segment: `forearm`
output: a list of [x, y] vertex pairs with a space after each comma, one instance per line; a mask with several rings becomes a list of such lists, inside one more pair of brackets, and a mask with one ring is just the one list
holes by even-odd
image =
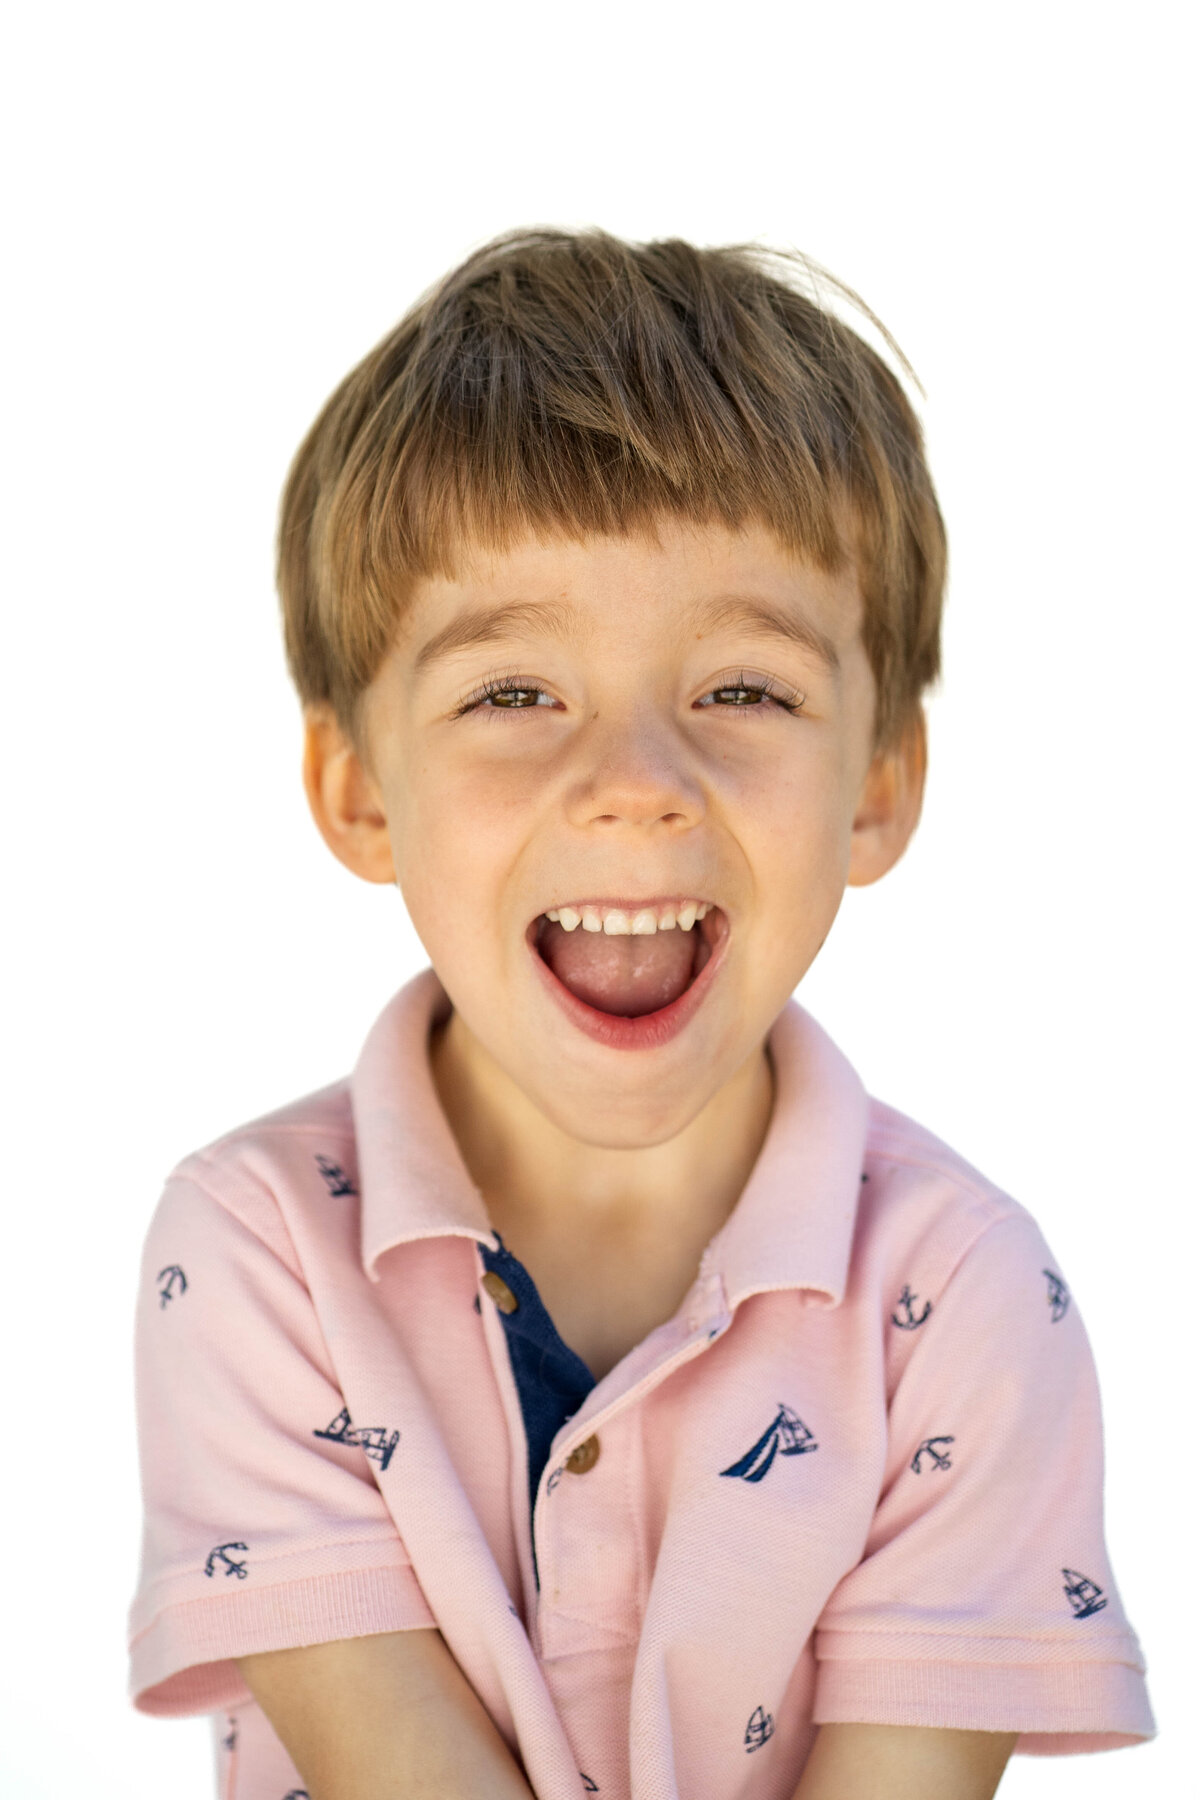
[[1018, 1735], [1011, 1733], [855, 1724], [825, 1724], [821, 1727], [792, 1800], [925, 1800], [992, 1800]]
[[301, 1774], [311, 1800], [532, 1800], [532, 1791], [492, 1721], [436, 1630], [428, 1628], [251, 1656], [238, 1661], [243, 1676]]

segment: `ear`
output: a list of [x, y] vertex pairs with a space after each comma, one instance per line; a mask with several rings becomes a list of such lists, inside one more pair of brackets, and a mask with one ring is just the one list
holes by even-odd
[[326, 704], [305, 708], [304, 721], [303, 783], [313, 819], [329, 848], [342, 863], [366, 881], [391, 884], [395, 879], [388, 826], [380, 789]]
[[848, 885], [863, 886], [873, 883], [892, 868], [903, 853], [917, 825], [922, 805], [927, 757], [926, 725], [923, 712], [919, 708], [912, 723], [892, 747], [875, 755], [866, 776], [853, 823]]

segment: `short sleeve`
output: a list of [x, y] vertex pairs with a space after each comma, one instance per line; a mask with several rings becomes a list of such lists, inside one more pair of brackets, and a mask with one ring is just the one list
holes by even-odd
[[233, 1658], [250, 1653], [435, 1624], [363, 1450], [337, 1428], [344, 1403], [317, 1316], [277, 1206], [265, 1190], [225, 1202], [196, 1180], [177, 1172], [167, 1184], [146, 1236], [136, 1323], [136, 1395], [144, 1518], [141, 1571], [129, 1621], [132, 1698], [144, 1713], [178, 1715], [234, 1708], [250, 1699]]
[[1079, 1311], [1033, 1218], [1023, 1212], [990, 1223], [974, 1241], [924, 1318], [889, 1407], [887, 1468], [864, 1556], [831, 1593], [816, 1626], [817, 1683], [813, 1722], [857, 1722], [1016, 1732], [1018, 1753], [1059, 1754], [1115, 1748], [1155, 1736], [1139, 1644], [1124, 1615], [1104, 1543], [1102, 1411], [1093, 1358]]

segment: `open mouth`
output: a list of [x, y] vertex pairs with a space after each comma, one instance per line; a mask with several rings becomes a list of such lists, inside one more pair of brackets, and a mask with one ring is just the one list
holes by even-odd
[[[592, 1012], [617, 1020], [635, 1020], [669, 1013], [691, 991], [728, 934], [728, 919], [722, 910], [709, 902], [703, 917], [695, 917], [696, 904], [680, 910], [665, 902], [661, 909], [671, 926], [655, 930], [650, 908], [638, 912], [633, 930], [612, 930], [609, 917], [599, 929], [600, 910], [590, 906], [583, 909], [583, 928], [577, 910], [562, 908], [567, 925], [542, 913], [527, 928], [527, 941], [558, 986], [578, 1004]], [[617, 925], [628, 924], [628, 915], [617, 915]]]

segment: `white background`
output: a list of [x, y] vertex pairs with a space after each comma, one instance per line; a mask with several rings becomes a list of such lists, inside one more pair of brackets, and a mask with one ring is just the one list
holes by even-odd
[[328, 390], [432, 279], [497, 230], [536, 222], [800, 246], [858, 288], [897, 335], [924, 382], [929, 446], [953, 545], [943, 693], [934, 700], [928, 808], [910, 855], [880, 887], [853, 894], [801, 995], [883, 1098], [916, 1115], [1017, 1196], [1038, 1218], [1088, 1326], [1105, 1399], [1108, 1544], [1123, 1600], [1146, 1653], [1159, 1740], [1099, 1756], [1013, 1761], [1003, 1796], [1194, 1795], [1196, 1585], [1193, 1354], [1197, 1310], [1195, 1188], [1183, 1122], [1194, 1113], [1195, 332], [1189, 66], [1182, 5], [800, 5], [439, 8], [226, 4], [208, 6], [27, 6], [5, 80], [7, 223], [4, 837], [8, 856], [4, 1311], [6, 1365], [0, 1791], [14, 1800], [211, 1800], [207, 1725], [143, 1720], [125, 1701], [124, 1612], [136, 1578], [139, 1514], [131, 1393], [131, 1319], [141, 1239], [167, 1170], [209, 1137], [347, 1072], [377, 1011], [424, 959], [397, 892], [359, 884], [323, 848], [302, 801], [298, 711], [284, 671], [272, 587], [274, 509], [288, 459]]

